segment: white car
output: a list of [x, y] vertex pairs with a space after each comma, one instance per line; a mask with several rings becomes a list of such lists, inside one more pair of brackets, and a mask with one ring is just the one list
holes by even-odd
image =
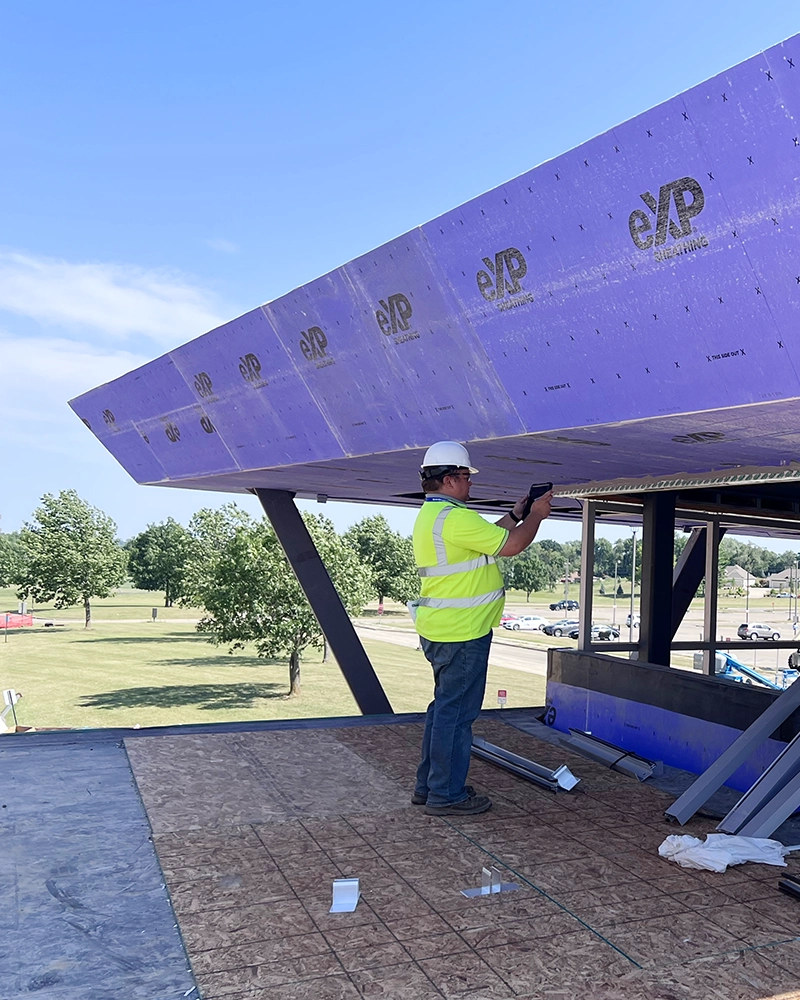
[[507, 622], [503, 623], [503, 627], [512, 630], [541, 630], [545, 625], [549, 624], [548, 620], [540, 616], [534, 615], [524, 615]]

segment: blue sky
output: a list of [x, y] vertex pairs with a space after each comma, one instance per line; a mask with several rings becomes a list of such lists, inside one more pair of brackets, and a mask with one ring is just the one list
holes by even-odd
[[[137, 486], [73, 416], [65, 401], [408, 230], [800, 31], [798, 5], [777, 0], [757, 8], [741, 2], [640, 3], [489, 4], [470, 0], [376, 4], [359, 0], [291, 5], [273, 2], [174, 0], [126, 5], [91, 1], [27, 0], [4, 4], [0, 52], [0, 129], [5, 140], [0, 165], [0, 530], [15, 530], [30, 516], [42, 494], [70, 487], [114, 517], [124, 538], [169, 515], [185, 523], [194, 509], [229, 497]], [[372, 509], [330, 504], [324, 509], [342, 529]], [[410, 531], [412, 513], [386, 510], [398, 530]], [[579, 527], [552, 525], [541, 537], [576, 537]]]

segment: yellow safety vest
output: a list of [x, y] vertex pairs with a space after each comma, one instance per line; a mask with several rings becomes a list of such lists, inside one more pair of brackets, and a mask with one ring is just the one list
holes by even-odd
[[504, 608], [503, 580], [495, 558], [508, 537], [507, 529], [491, 524], [458, 500], [438, 496], [427, 498], [416, 519], [413, 531], [414, 555], [421, 581], [421, 596], [417, 603], [415, 626], [420, 635], [432, 641], [459, 642], [481, 637], [498, 625]]

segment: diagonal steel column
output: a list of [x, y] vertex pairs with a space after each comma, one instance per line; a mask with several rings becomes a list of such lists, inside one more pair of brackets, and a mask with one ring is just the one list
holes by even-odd
[[594, 564], [596, 512], [595, 504], [589, 500], [585, 500], [582, 515], [582, 541], [580, 574], [580, 620], [578, 644], [578, 649], [588, 649], [591, 643], [591, 632]]
[[[674, 637], [706, 572], [707, 544], [707, 528], [699, 526], [694, 528], [675, 567], [673, 578], [672, 621], [672, 636]], [[719, 527], [719, 542], [724, 536], [726, 529]]]
[[255, 488], [254, 491], [270, 521], [338, 663], [363, 715], [393, 714], [393, 710], [309, 533], [295, 504], [293, 492]]
[[645, 496], [643, 504], [643, 541], [640, 636], [639, 657], [648, 662], [669, 666], [672, 634], [672, 618], [671, 614], [675, 515], [675, 495], [672, 491]]
[[[720, 528], [719, 523], [716, 519], [708, 523], [706, 531], [704, 615], [704, 641], [714, 643], [717, 638], [718, 571], [718, 561], [720, 537]], [[716, 647], [703, 650], [703, 673], [710, 675], [716, 674]]]

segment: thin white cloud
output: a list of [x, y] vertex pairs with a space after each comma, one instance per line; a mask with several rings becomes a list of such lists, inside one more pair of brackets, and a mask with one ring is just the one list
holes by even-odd
[[34, 454], [84, 457], [90, 451], [88, 433], [66, 404], [69, 399], [147, 362], [148, 358], [128, 351], [98, 348], [90, 344], [61, 338], [21, 337], [0, 330], [0, 444], [6, 454]]
[[228, 240], [220, 238], [213, 238], [204, 240], [206, 246], [210, 248], [226, 254], [231, 254], [238, 253], [239, 249], [238, 245]]
[[147, 362], [150, 359], [129, 351], [98, 348], [88, 343], [61, 338], [27, 337], [14, 336], [0, 331], [0, 356], [4, 360], [0, 370], [0, 390], [10, 395], [19, 393], [25, 399], [40, 386], [50, 391], [81, 392], [117, 377]]
[[82, 329], [86, 336], [87, 328], [119, 340], [138, 335], [171, 346], [200, 335], [224, 321], [224, 317], [218, 313], [211, 295], [182, 277], [164, 271], [148, 270], [132, 265], [93, 263], [76, 263], [9, 251], [0, 253], [0, 309], [32, 319], [42, 324]]

